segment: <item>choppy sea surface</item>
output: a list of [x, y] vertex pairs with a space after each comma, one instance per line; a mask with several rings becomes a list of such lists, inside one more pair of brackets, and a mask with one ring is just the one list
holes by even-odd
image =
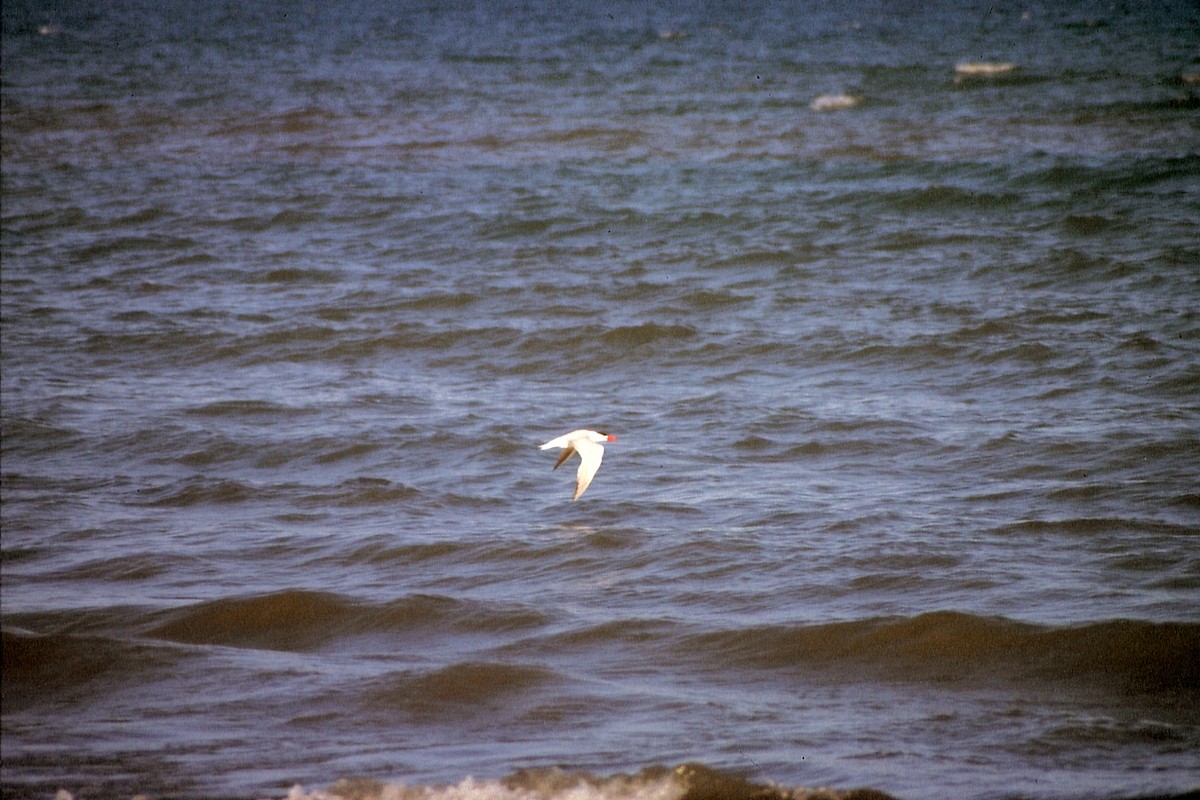
[[[1195, 2], [685, 3], [32, 3], [3, 3], [0, 349], [2, 420], [3, 797], [115, 797], [712, 798], [864, 787], [902, 799], [1179, 797], [1200, 788], [1200, 11]], [[537, 445], [580, 426], [617, 435], [591, 488], [572, 503], [573, 473]]]

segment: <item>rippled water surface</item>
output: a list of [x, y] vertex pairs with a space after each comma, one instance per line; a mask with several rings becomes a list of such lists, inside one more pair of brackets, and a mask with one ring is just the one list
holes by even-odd
[[[785, 786], [868, 786], [901, 798], [1076, 798], [1183, 794], [1200, 786], [1200, 78], [1200, 14], [1195, 5], [941, 3], [898, 12], [886, 4], [618, 5], [216, 4], [3, 4], [2, 270], [3, 796], [274, 797], [348, 780], [368, 795], [447, 784], [461, 797], [516, 796], [547, 775], [580, 775], [604, 799], [634, 789], [644, 797], [677, 798], [669, 769], [681, 763]], [[593, 485], [572, 503], [574, 462], [558, 471], [539, 444], [580, 426], [616, 434]], [[569, 794], [557, 777], [542, 796]]]

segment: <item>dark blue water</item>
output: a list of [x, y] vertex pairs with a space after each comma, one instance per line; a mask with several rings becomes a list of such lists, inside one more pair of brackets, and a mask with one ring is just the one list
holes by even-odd
[[[869, 787], [903, 798], [1064, 798], [1178, 795], [1200, 787], [1200, 126], [1200, 12], [1194, 4], [964, 4], [565, 5], [64, 3], [3, 5], [0, 307], [4, 797], [282, 797], [294, 786], [381, 798], [401, 789], [460, 797], [696, 797], [704, 775], [738, 797], [759, 785]], [[617, 434], [588, 493], [572, 503], [574, 461], [558, 471], [539, 444], [580, 426]]]

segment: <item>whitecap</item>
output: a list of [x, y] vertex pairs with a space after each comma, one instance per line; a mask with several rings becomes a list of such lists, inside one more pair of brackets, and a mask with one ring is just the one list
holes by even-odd
[[1016, 66], [1010, 62], [962, 62], [955, 65], [955, 83], [962, 83], [968, 81], [983, 81], [1011, 76], [1016, 70]]
[[845, 94], [830, 94], [818, 96], [810, 102], [809, 108], [814, 111], [831, 111], [848, 109], [856, 106], [861, 102], [861, 98], [856, 96]]

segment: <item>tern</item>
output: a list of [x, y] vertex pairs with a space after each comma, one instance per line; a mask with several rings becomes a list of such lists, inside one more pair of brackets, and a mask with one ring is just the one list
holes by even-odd
[[574, 453], [578, 453], [581, 460], [577, 473], [575, 490], [572, 500], [577, 500], [590, 485], [601, 463], [604, 451], [603, 442], [617, 442], [617, 437], [606, 433], [584, 429], [580, 429], [560, 436], [540, 446], [541, 451], [556, 447], [563, 449], [553, 469], [557, 469]]

